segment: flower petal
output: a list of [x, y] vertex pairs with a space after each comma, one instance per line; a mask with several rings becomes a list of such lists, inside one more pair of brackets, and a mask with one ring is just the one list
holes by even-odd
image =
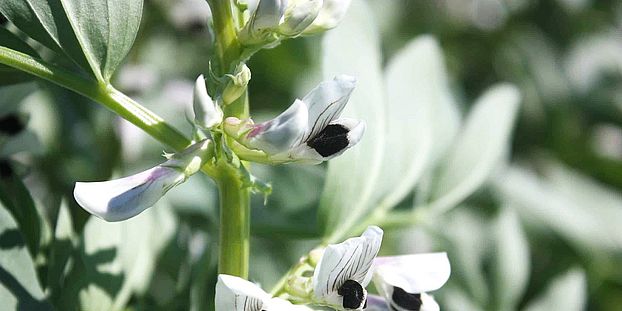
[[398, 287], [409, 293], [421, 293], [436, 290], [445, 284], [450, 275], [450, 264], [446, 253], [432, 253], [426, 254], [409, 255], [388, 257], [379, 257], [374, 262], [375, 271], [374, 276], [374, 282], [378, 290], [386, 297], [392, 292], [392, 287]]
[[207, 91], [204, 76], [200, 75], [196, 80], [194, 88], [193, 99], [193, 108], [195, 116], [195, 122], [201, 126], [207, 128], [211, 128], [221, 123], [223, 118], [223, 112], [219, 106], [212, 100]]
[[323, 5], [323, 0], [290, 0], [284, 15], [283, 21], [279, 27], [279, 30], [282, 34], [290, 36], [297, 36], [313, 23], [313, 22], [318, 16]]
[[360, 237], [351, 238], [339, 244], [331, 245], [327, 246], [314, 272], [313, 281], [314, 294], [317, 299], [332, 304], [339, 304], [337, 292], [342, 285], [348, 280], [357, 281], [364, 289], [369, 283], [372, 275], [371, 268], [375, 257], [380, 248], [383, 233], [381, 229], [371, 225]]
[[367, 308], [363, 309], [366, 311], [389, 311], [388, 305], [384, 298], [380, 296], [374, 295], [368, 295], [367, 298]]
[[78, 204], [90, 213], [110, 222], [124, 220], [137, 215], [146, 209], [152, 206], [171, 188], [184, 181], [185, 177], [184, 173], [169, 167], [157, 166], [150, 169], [134, 175], [119, 179], [101, 182], [77, 182], [74, 191], [74, 196]]
[[275, 154], [287, 151], [291, 149], [295, 143], [299, 142], [307, 127], [308, 112], [307, 108], [302, 101], [296, 100], [289, 108], [276, 118], [259, 124], [253, 125], [251, 129], [247, 134], [241, 143], [245, 144], [248, 147], [261, 150], [269, 154]]
[[329, 81], [322, 82], [304, 97], [303, 101], [308, 107], [308, 127], [302, 141], [307, 141], [322, 131], [326, 126], [339, 117], [348, 101], [356, 83], [356, 78], [345, 75], [340, 75]]
[[306, 34], [313, 34], [327, 30], [336, 27], [341, 21], [345, 15], [347, 11], [350, 4], [351, 0], [324, 0], [322, 8], [318, 16], [313, 22], [304, 32]]
[[258, 311], [265, 310], [264, 307], [265, 302], [270, 300], [270, 295], [268, 294], [255, 284], [238, 277], [224, 274], [220, 274], [216, 285], [215, 304], [216, 310], [221, 311]]
[[252, 33], [260, 32], [268, 29], [277, 28], [284, 14], [287, 7], [287, 0], [260, 0], [255, 11], [254, 12], [250, 21], [250, 29]]

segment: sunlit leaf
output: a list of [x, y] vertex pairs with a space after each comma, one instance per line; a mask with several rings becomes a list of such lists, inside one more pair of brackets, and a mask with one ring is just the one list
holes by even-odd
[[501, 84], [492, 87], [479, 98], [470, 112], [463, 129], [444, 161], [434, 188], [430, 209], [439, 214], [459, 203], [480, 187], [487, 180], [508, 151], [510, 135], [513, 127], [520, 100], [520, 93], [515, 87], [509, 84]]
[[584, 306], [587, 298], [586, 285], [586, 277], [584, 272], [579, 269], [573, 269], [565, 274], [554, 279], [549, 287], [543, 295], [535, 301], [531, 302], [526, 308], [525, 311], [547, 311], [554, 310], [577, 311], [584, 310]]
[[34, 265], [33, 260], [27, 249], [21, 233], [14, 219], [4, 207], [0, 206], [0, 300], [2, 303], [2, 308], [8, 310], [52, 310], [51, 306], [46, 302], [44, 294], [38, 282]]
[[[18, 37], [8, 30], [6, 28], [0, 27], [0, 46], [8, 47], [14, 50], [34, 56], [38, 56], [35, 50]], [[24, 82], [32, 80], [32, 76], [5, 65], [0, 65], [0, 86]]]
[[493, 226], [491, 234], [494, 238], [495, 245], [494, 269], [496, 300], [497, 305], [496, 310], [516, 310], [521, 297], [527, 285], [529, 277], [530, 265], [529, 246], [524, 232], [515, 211], [510, 207], [504, 207]]
[[[357, 78], [357, 85], [347, 106], [343, 113], [344, 116], [362, 119], [367, 122], [367, 129], [361, 142], [356, 146], [342, 155], [330, 161], [320, 207], [320, 220], [325, 236], [339, 236], [369, 211], [371, 198], [379, 171], [384, 145], [384, 98], [379, 37], [372, 14], [363, 1], [353, 1], [346, 17], [338, 27], [327, 34], [323, 43], [323, 68], [325, 77], [330, 78], [339, 74], [348, 74]], [[343, 232], [332, 232], [336, 230]]]
[[61, 0], [26, 0], [22, 1], [1, 1], [0, 6], [0, 12], [16, 25], [21, 30], [50, 49], [57, 51], [61, 51], [88, 72], [92, 73], [99, 81], [108, 82], [118, 65], [122, 62], [132, 45], [136, 36], [142, 15], [143, 0], [115, 0], [105, 1], [91, 0], [83, 1]]

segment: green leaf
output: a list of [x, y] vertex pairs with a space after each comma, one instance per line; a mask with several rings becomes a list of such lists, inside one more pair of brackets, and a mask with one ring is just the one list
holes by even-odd
[[348, 74], [357, 78], [357, 85], [348, 104], [343, 112], [343, 116], [361, 119], [367, 122], [367, 130], [361, 142], [355, 147], [329, 162], [326, 180], [321, 200], [319, 217], [325, 237], [332, 236], [336, 238], [346, 233], [363, 216], [370, 210], [372, 196], [380, 170], [385, 136], [384, 129], [384, 95], [381, 64], [382, 60], [378, 33], [372, 13], [363, 1], [354, 1], [341, 25], [327, 34], [323, 43], [323, 68], [325, 77], [330, 78], [339, 74]]
[[[35, 50], [14, 34], [5, 28], [0, 27], [0, 45], [33, 56], [38, 57], [38, 56]], [[5, 65], [0, 65], [0, 86], [25, 82], [29, 81], [34, 78], [30, 75], [22, 72]]]
[[51, 306], [45, 301], [45, 296], [38, 282], [33, 260], [26, 248], [25, 243], [19, 230], [16, 222], [6, 209], [0, 206], [0, 300], [2, 303], [2, 308], [8, 310], [52, 310]]
[[614, 191], [606, 188], [587, 178], [558, 166], [549, 169], [550, 180], [538, 176], [529, 170], [518, 167], [511, 167], [495, 180], [495, 186], [499, 194], [510, 203], [517, 206], [516, 210], [523, 219], [539, 229], [544, 230], [552, 230], [569, 241], [580, 251], [592, 259], [598, 254], [606, 257], [606, 252], [618, 252], [622, 247], [622, 238], [619, 233], [622, 216], [620, 195]]
[[546, 292], [538, 299], [532, 302], [526, 307], [525, 311], [546, 311], [553, 310], [576, 311], [584, 310], [587, 297], [587, 287], [585, 274], [581, 269], [576, 268], [553, 280]]
[[503, 207], [499, 216], [493, 226], [491, 235], [494, 239], [495, 246], [494, 269], [495, 284], [494, 289], [496, 293], [496, 299], [497, 305], [494, 310], [516, 310], [525, 289], [529, 280], [530, 260], [529, 246], [524, 232], [515, 211], [510, 207]]
[[123, 60], [132, 46], [139, 27], [142, 14], [143, 0], [85, 0], [81, 1], [65, 0], [60, 0], [86, 58], [97, 77], [102, 76], [107, 83], [117, 67]]
[[52, 302], [57, 301], [62, 293], [63, 286], [68, 269], [73, 263], [72, 255], [77, 243], [77, 237], [74, 232], [72, 220], [65, 200], [59, 208], [54, 235], [54, 239], [51, 245], [48, 262], [47, 282], [51, 295]]
[[508, 152], [510, 136], [518, 110], [520, 99], [520, 94], [517, 88], [509, 84], [500, 84], [492, 87], [476, 101], [466, 121], [465, 125], [445, 159], [436, 181], [430, 205], [430, 209], [433, 213], [440, 214], [458, 204], [481, 186], [490, 176]]
[[111, 76], [130, 50], [136, 36], [142, 15], [143, 0], [110, 0], [106, 1], [94, 0], [77, 1], [67, 0], [25, 0], [23, 1], [1, 1], [0, 6], [0, 12], [16, 25], [22, 31], [49, 48], [58, 52], [62, 52], [88, 72], [93, 74], [99, 81], [108, 83]]
[[42, 221], [34, 202], [28, 190], [23, 183], [19, 176], [14, 175], [4, 178], [0, 178], [0, 201], [11, 214], [17, 223], [20, 231], [24, 236], [28, 248], [33, 256], [37, 256], [42, 238]]
[[[415, 184], [430, 165], [433, 159], [436, 146], [441, 145], [440, 139], [435, 139], [434, 131], [438, 123], [449, 127], [457, 123], [447, 119], [440, 110], [447, 105], [453, 105], [450, 94], [442, 53], [436, 40], [429, 36], [422, 36], [410, 42], [390, 60], [386, 73], [387, 105], [387, 134], [383, 162], [378, 184], [377, 195], [387, 195], [380, 205], [385, 208], [389, 208], [400, 202], [413, 188]], [[439, 122], [432, 122], [440, 118]]]

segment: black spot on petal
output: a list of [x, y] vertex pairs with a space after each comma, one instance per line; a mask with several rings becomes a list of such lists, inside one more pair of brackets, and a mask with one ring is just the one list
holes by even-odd
[[362, 304], [366, 301], [364, 288], [357, 282], [353, 280], [347, 280], [338, 290], [339, 295], [343, 296], [343, 307], [350, 309], [356, 309], [360, 308]]
[[349, 143], [347, 136], [349, 130], [344, 126], [337, 124], [332, 124], [327, 126], [320, 132], [318, 134], [307, 141], [307, 145], [317, 151], [322, 157], [328, 157], [341, 151], [347, 147]]
[[412, 294], [405, 292], [402, 288], [394, 287], [392, 298], [392, 303], [406, 310], [419, 311], [422, 305], [421, 294]]
[[0, 117], [0, 133], [8, 135], [15, 135], [22, 131], [25, 127], [25, 125], [21, 119], [15, 114], [10, 114]]

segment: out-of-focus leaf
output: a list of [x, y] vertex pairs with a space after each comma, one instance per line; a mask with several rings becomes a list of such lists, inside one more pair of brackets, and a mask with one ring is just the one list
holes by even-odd
[[489, 177], [508, 151], [510, 135], [518, 109], [520, 100], [520, 93], [515, 87], [509, 84], [501, 84], [492, 87], [481, 96], [477, 101], [470, 113], [463, 129], [443, 163], [433, 192], [430, 210], [439, 214], [457, 205], [481, 186]]
[[579, 269], [573, 269], [565, 274], [554, 279], [545, 293], [538, 299], [532, 302], [526, 307], [525, 311], [547, 311], [554, 310], [577, 311], [584, 310], [584, 306], [587, 298], [586, 287], [586, 277], [584, 272]]
[[[11, 32], [4, 27], [0, 27], [0, 46], [8, 47], [14, 50], [34, 56], [38, 56], [35, 50]], [[14, 69], [5, 65], [0, 65], [0, 86], [24, 82], [32, 80], [33, 76]]]
[[323, 193], [321, 199], [319, 217], [325, 237], [342, 235], [363, 216], [369, 211], [373, 190], [374, 192], [384, 149], [385, 125], [384, 96], [379, 38], [372, 14], [364, 1], [354, 1], [341, 25], [327, 34], [323, 43], [323, 68], [325, 77], [330, 78], [339, 74], [348, 74], [357, 78], [357, 85], [343, 115], [349, 117], [363, 119], [367, 124], [367, 130], [361, 142], [356, 146], [339, 157], [330, 161]]
[[69, 211], [66, 202], [60, 204], [54, 232], [54, 239], [52, 243], [49, 257], [48, 266], [47, 281], [52, 297], [52, 301], [56, 301], [60, 297], [66, 275], [65, 274], [67, 270], [73, 263], [73, 259], [71, 256], [77, 242], [77, 237], [73, 230], [73, 225]]
[[484, 261], [490, 246], [487, 229], [488, 224], [479, 216], [465, 208], [461, 208], [448, 213], [443, 219], [435, 228], [435, 233], [442, 237], [448, 243], [441, 248], [447, 250], [452, 266], [452, 276], [449, 281], [451, 283], [456, 282], [460, 282], [462, 287], [467, 289], [470, 298], [480, 305], [487, 305], [489, 300], [489, 289], [484, 278], [484, 273], [483, 269]]
[[455, 311], [477, 311], [484, 310], [484, 308], [480, 306], [475, 302], [465, 293], [459, 289], [455, 288], [443, 288], [443, 295], [445, 304], [442, 306], [442, 310]]
[[[605, 189], [589, 194], [601, 198], [594, 201], [586, 195], [589, 188], [580, 189], [587, 184], [576, 179], [570, 182], [564, 181], [568, 185], [576, 183], [574, 187], [561, 191], [556, 188], [561, 184], [558, 177], [556, 186], [525, 169], [517, 167], [511, 167], [495, 180], [495, 186], [499, 193], [507, 200], [517, 207], [516, 210], [521, 217], [539, 228], [552, 230], [567, 239], [586, 255], [592, 256], [603, 251], [619, 252], [622, 247], [622, 238], [619, 233], [619, 222], [622, 218], [619, 204], [607, 207], [608, 202], [616, 203], [615, 195], [609, 198]], [[582, 201], [575, 201], [574, 197], [580, 197]], [[588, 205], [581, 205], [587, 201]]]
[[7, 210], [0, 206], [0, 300], [2, 304], [2, 308], [8, 310], [53, 310], [47, 302], [44, 294], [38, 282], [33, 260], [25, 246], [25, 244], [17, 224]]
[[375, 194], [381, 201], [380, 205], [385, 208], [389, 208], [400, 202], [412, 189], [430, 161], [432, 156], [432, 126], [433, 110], [446, 95], [447, 89], [444, 68], [440, 51], [437, 43], [433, 38], [425, 36], [412, 41], [390, 61], [386, 71], [387, 108], [386, 123], [387, 132], [382, 163], [382, 169], [379, 176]]
[[35, 83], [24, 83], [13, 85], [0, 87], [0, 115], [15, 111], [19, 105], [23, 100], [25, 98], [35, 90]]
[[60, 0], [73, 29], [81, 46], [85, 56], [96, 75], [101, 75], [105, 81], [109, 81], [116, 68], [123, 60], [132, 46], [137, 33], [142, 15], [143, 0], [110, 0], [106, 1], [94, 0], [75, 1], [71, 0]]
[[530, 263], [529, 246], [527, 240], [515, 211], [510, 207], [504, 207], [493, 226], [492, 235], [495, 241], [494, 273], [495, 281], [496, 301], [497, 305], [494, 310], [516, 310], [521, 297], [527, 285], [530, 268]]
[[12, 215], [16, 222], [21, 233], [23, 234], [30, 253], [34, 256], [38, 253], [42, 237], [42, 220], [29, 191], [23, 183], [20, 177], [13, 174], [5, 178], [0, 178], [0, 201]]
[[60, 0], [25, 0], [23, 1], [1, 1], [0, 6], [0, 12], [16, 25], [21, 30], [50, 49], [57, 51], [62, 51], [88, 72], [92, 72], [98, 80], [108, 82], [114, 71], [124, 58], [133, 44], [142, 16], [142, 0], [125, 0], [103, 1], [92, 0], [82, 1]]

